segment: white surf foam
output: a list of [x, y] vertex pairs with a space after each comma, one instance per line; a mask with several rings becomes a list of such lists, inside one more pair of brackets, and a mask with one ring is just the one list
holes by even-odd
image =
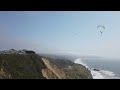
[[88, 65], [83, 62], [81, 62], [83, 61], [79, 58], [75, 60], [74, 63], [83, 65], [84, 66], [87, 68], [90, 68], [87, 66]]
[[87, 67], [89, 66], [83, 62], [80, 58], [79, 58], [75, 60], [74, 63], [81, 64], [90, 70], [92, 75], [93, 79], [120, 79], [120, 77], [116, 77], [114, 72], [109, 71], [105, 70], [96, 71], [92, 69], [94, 68]]

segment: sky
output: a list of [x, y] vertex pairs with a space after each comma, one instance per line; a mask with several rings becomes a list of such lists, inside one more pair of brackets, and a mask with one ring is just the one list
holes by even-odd
[[[56, 53], [58, 52], [67, 53], [71, 53], [83, 55], [92, 55], [104, 57], [116, 58], [120, 58], [120, 11], [0, 11], [0, 50], [11, 49], [11, 48], [18, 49], [29, 49], [34, 50], [38, 52], [48, 52], [52, 53], [52, 52]], [[97, 29], [98, 24], [99, 25], [104, 25], [106, 29], [101, 29], [103, 28]], [[103, 32], [102, 37], [99, 30], [103, 30]]]

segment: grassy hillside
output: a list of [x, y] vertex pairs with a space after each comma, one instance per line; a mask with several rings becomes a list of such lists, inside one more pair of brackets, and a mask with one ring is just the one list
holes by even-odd
[[43, 63], [40, 57], [41, 56], [39, 56], [35, 54], [28, 54], [24, 55], [16, 54], [0, 54], [0, 69], [2, 69], [1, 73], [4, 72], [5, 74], [6, 75], [1, 75], [1, 77], [6, 78], [7, 75], [7, 78], [22, 79], [20, 78], [25, 79], [33, 79], [31, 78], [38, 79], [36, 78], [44, 79], [43, 74], [42, 76], [41, 70], [44, 68], [46, 68]]
[[49, 78], [50, 79], [54, 79], [60, 77], [58, 78], [67, 79], [87, 79], [92, 78], [90, 71], [85, 68], [84, 66], [76, 64], [69, 60], [59, 59], [53, 59], [47, 58], [47, 60], [43, 60], [42, 58], [44, 57], [38, 55], [34, 53], [28, 53], [26, 54], [0, 54], [0, 79], [46, 79], [45, 77]]

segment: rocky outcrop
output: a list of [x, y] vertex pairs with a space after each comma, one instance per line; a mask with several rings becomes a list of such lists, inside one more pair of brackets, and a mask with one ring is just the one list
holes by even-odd
[[1, 67], [0, 74], [0, 79], [11, 79], [12, 78], [10, 74], [7, 74]]

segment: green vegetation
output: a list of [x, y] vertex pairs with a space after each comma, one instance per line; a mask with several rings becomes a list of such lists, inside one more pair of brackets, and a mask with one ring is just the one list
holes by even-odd
[[70, 69], [65, 68], [64, 70], [65, 72], [70, 78], [75, 79], [92, 79], [92, 76], [89, 70], [87, 70], [84, 66], [77, 64], [72, 65], [72, 68]]
[[24, 51], [28, 54], [35, 54], [35, 52], [33, 51]]
[[6, 71], [7, 73], [7, 74], [11, 75], [12, 78], [17, 79], [32, 79], [35, 78], [33, 79], [41, 78], [39, 79], [44, 79], [44, 77], [42, 75], [41, 70], [44, 68], [46, 68], [43, 63], [40, 56], [39, 56], [35, 54], [27, 54], [23, 55], [15, 54], [0, 54], [0, 69], [3, 69], [5, 73]]

